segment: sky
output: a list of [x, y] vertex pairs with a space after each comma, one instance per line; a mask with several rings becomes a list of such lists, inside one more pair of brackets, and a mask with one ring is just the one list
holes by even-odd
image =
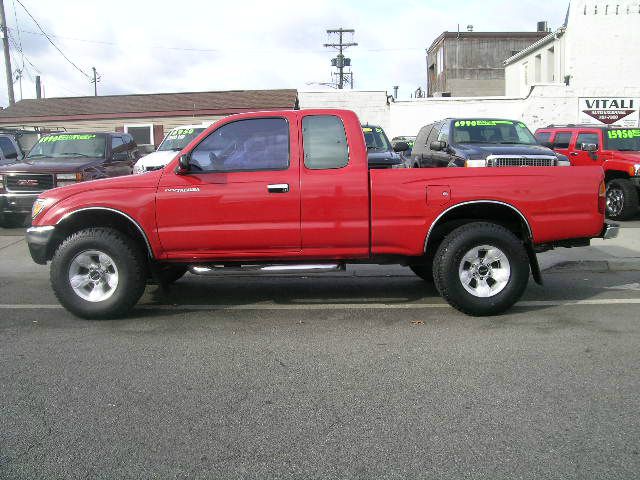
[[[538, 20], [546, 20], [554, 30], [563, 23], [569, 0], [492, 0], [352, 1], [256, 0], [210, 1], [112, 0], [108, 2], [92, 0], [4, 0], [9, 33], [13, 73], [22, 70], [22, 98], [35, 98], [35, 75], [41, 75], [46, 98], [93, 95], [92, 66], [99, 73], [98, 95], [220, 90], [295, 88], [302, 91], [328, 89], [321, 84], [332, 81], [330, 63], [336, 52], [322, 46], [336, 39], [328, 36], [325, 30], [339, 27], [355, 29], [355, 35], [346, 39], [359, 43], [345, 52], [352, 61], [355, 90], [391, 90], [394, 85], [399, 85], [399, 99], [407, 99], [419, 87], [426, 88], [426, 49], [442, 31], [464, 30], [471, 23], [476, 31], [534, 31]], [[0, 78], [0, 107], [9, 104], [4, 74]], [[14, 83], [16, 101], [21, 98], [19, 82]], [[63, 53], [58, 51], [43, 34], [43, 30]], [[28, 16], [27, 10], [42, 29]]]

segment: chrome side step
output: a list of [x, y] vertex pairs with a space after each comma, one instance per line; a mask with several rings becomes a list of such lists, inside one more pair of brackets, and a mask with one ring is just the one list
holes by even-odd
[[321, 273], [343, 271], [346, 269], [346, 265], [342, 263], [333, 263], [331, 264], [229, 264], [216, 264], [194, 265], [189, 266], [189, 270], [192, 274], [201, 275], [218, 275], [222, 273], [242, 273], [265, 274], [290, 274], [313, 273]]

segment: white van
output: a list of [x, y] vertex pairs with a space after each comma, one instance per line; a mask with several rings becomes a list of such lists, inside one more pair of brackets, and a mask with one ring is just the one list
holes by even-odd
[[134, 175], [149, 171], [161, 169], [167, 164], [176, 156], [177, 152], [181, 151], [187, 144], [206, 129], [212, 122], [193, 125], [189, 125], [176, 127], [167, 134], [156, 151], [140, 158], [135, 164], [133, 170]]

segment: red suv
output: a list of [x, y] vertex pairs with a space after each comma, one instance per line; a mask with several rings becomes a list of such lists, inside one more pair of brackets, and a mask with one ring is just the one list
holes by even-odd
[[632, 218], [638, 213], [640, 190], [640, 128], [629, 128], [593, 125], [568, 125], [564, 126], [552, 125], [537, 130], [535, 135], [539, 142], [569, 157], [572, 166], [601, 165], [604, 169], [607, 188], [607, 216], [612, 219], [625, 220]]

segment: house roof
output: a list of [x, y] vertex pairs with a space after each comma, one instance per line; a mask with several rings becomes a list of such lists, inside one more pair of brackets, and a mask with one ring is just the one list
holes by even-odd
[[48, 98], [44, 99], [24, 99], [0, 111], [0, 123], [52, 120], [122, 118], [161, 116], [177, 116], [197, 114], [204, 115], [226, 114], [257, 110], [294, 109], [297, 103], [297, 91], [293, 89], [282, 89], [278, 90], [249, 90], [146, 94]]
[[536, 42], [511, 57], [510, 57], [503, 62], [504, 65], [507, 66], [527, 56], [533, 52], [538, 50], [552, 42], [556, 39], [561, 37], [566, 32], [566, 27], [561, 27], [555, 32], [550, 33]]
[[435, 39], [431, 45], [427, 50], [428, 53], [432, 53], [438, 45], [446, 39], [455, 38], [487, 39], [502, 39], [507, 38], [530, 39], [534, 41], [547, 35], [549, 32], [469, 32], [465, 31], [453, 32], [445, 31]]

